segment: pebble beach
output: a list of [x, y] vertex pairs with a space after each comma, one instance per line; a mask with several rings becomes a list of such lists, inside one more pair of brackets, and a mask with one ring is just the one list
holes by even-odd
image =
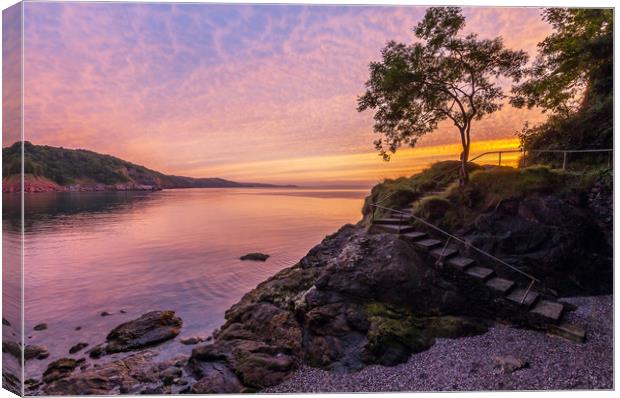
[[[536, 331], [500, 325], [491, 328], [483, 335], [453, 339], [438, 339], [435, 345], [426, 351], [412, 355], [407, 362], [393, 367], [371, 366], [354, 373], [337, 373], [304, 366], [291, 377], [279, 385], [262, 391], [268, 393], [357, 392], [418, 391], [464, 391], [613, 389], [613, 295], [569, 298], [560, 300], [578, 307], [564, 316], [567, 322], [586, 326], [586, 342], [577, 343]], [[524, 364], [522, 368], [509, 372], [502, 371], [498, 366], [498, 358], [515, 358]]]

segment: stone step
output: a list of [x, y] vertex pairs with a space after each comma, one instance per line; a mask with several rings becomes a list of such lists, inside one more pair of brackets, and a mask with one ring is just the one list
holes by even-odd
[[513, 281], [497, 277], [494, 277], [487, 281], [486, 284], [488, 287], [497, 293], [504, 295], [508, 293], [512, 289], [515, 284]]
[[564, 307], [561, 303], [544, 300], [540, 300], [529, 312], [536, 317], [540, 317], [550, 322], [554, 323], [558, 322], [562, 314]]
[[[507, 297], [507, 299], [517, 304], [530, 308], [538, 299], [540, 295], [536, 291], [530, 290], [527, 294], [527, 296], [524, 301], [523, 298], [525, 296], [527, 289], [514, 289]], [[524, 303], [521, 303], [522, 299]]]
[[494, 274], [494, 271], [491, 269], [479, 266], [473, 266], [466, 269], [465, 273], [473, 277], [482, 281], [486, 281], [488, 279]]
[[548, 329], [550, 333], [569, 340], [577, 342], [584, 342], [586, 338], [586, 331], [583, 327], [566, 323], [562, 323], [558, 325], [551, 325]]
[[432, 250], [430, 254], [435, 258], [440, 259], [446, 259], [454, 256], [459, 253], [457, 248], [452, 247], [448, 247], [446, 248], [443, 247]]
[[410, 241], [417, 241], [427, 237], [429, 235], [425, 233], [417, 231], [413, 231], [401, 234], [401, 238], [402, 237]]
[[463, 271], [467, 268], [473, 265], [475, 262], [473, 259], [465, 257], [459, 256], [458, 256], [450, 258], [447, 262], [447, 264], [459, 270]]
[[373, 231], [376, 231], [397, 234], [403, 234], [414, 231], [416, 229], [412, 226], [401, 225], [379, 224], [373, 224]]
[[407, 220], [406, 219], [396, 218], [382, 218], [380, 219], [375, 219], [373, 220], [373, 224], [403, 224], [407, 222]]
[[441, 245], [442, 245], [443, 242], [439, 240], [435, 239], [422, 239], [424, 240], [416, 241], [414, 244], [420, 248], [428, 251]]

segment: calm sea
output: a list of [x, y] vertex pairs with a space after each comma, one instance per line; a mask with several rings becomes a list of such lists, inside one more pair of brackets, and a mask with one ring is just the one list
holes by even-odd
[[[149, 193], [133, 192], [79, 193], [44, 193], [27, 195], [25, 215], [25, 331], [27, 344], [42, 344], [47, 346], [51, 354], [47, 360], [28, 360], [26, 377], [40, 375], [50, 361], [63, 357], [83, 357], [84, 352], [69, 356], [69, 348], [80, 341], [92, 346], [104, 341], [107, 333], [115, 326], [151, 310], [174, 310], [184, 321], [181, 337], [198, 335], [207, 336], [223, 323], [224, 312], [257, 284], [283, 268], [294, 264], [327, 235], [334, 232], [345, 223], [356, 223], [361, 217], [361, 205], [368, 190], [302, 189], [183, 189]], [[5, 214], [3, 242], [6, 251], [18, 241], [19, 225], [10, 213], [18, 205], [19, 195], [4, 195]], [[160, 347], [162, 358], [190, 352], [191, 347], [179, 344], [178, 338]], [[272, 256], [265, 262], [240, 261], [239, 256], [256, 250]], [[48, 330], [33, 332], [33, 325], [47, 322]], [[113, 315], [101, 317], [103, 310]]]

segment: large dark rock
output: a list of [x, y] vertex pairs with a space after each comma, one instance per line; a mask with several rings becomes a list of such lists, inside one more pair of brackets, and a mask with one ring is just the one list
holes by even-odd
[[406, 360], [412, 352], [424, 350], [431, 346], [436, 336], [453, 337], [483, 332], [486, 327], [473, 319], [463, 317], [472, 313], [457, 287], [440, 277], [408, 244], [391, 235], [369, 235], [359, 226], [347, 225], [315, 247], [296, 265], [282, 271], [259, 285], [226, 312], [226, 322], [216, 334], [213, 343], [195, 347], [185, 370], [197, 380], [190, 392], [211, 393], [256, 391], [279, 383], [302, 363], [337, 370], [354, 370], [371, 363], [395, 364]]
[[[571, 201], [551, 195], [532, 195], [522, 198], [515, 198], [501, 202], [497, 207], [479, 216], [470, 228], [460, 233], [474, 245], [508, 262], [540, 279], [543, 285], [556, 291], [561, 295], [579, 295], [609, 293], [612, 288], [612, 260], [613, 250], [595, 216], [576, 199]], [[479, 261], [484, 262], [486, 258], [480, 257]], [[501, 273], [502, 268], [494, 267]], [[514, 273], [507, 275], [514, 277]]]
[[47, 383], [49, 383], [67, 376], [71, 374], [80, 363], [76, 360], [71, 358], [62, 358], [49, 364], [47, 368], [43, 374], [43, 380]]
[[[139, 393], [141, 389], [153, 384], [160, 384], [159, 376], [160, 376], [159, 368], [153, 361], [156, 353], [149, 351], [144, 351], [123, 359], [102, 365], [97, 368], [83, 372], [72, 374], [67, 366], [63, 372], [56, 371], [53, 378], [48, 377], [44, 389], [45, 394], [50, 395], [105, 395], [125, 393]], [[77, 366], [76, 360], [66, 365]], [[59, 368], [55, 364], [54, 369]]]
[[24, 358], [25, 360], [29, 360], [35, 358], [44, 358], [48, 356], [49, 355], [47, 347], [43, 345], [28, 345], [25, 347], [24, 354]]
[[2, 343], [2, 351], [3, 353], [7, 353], [11, 355], [16, 358], [21, 359], [22, 355], [22, 349], [20, 344], [16, 342], [9, 340], [3, 340]]
[[104, 350], [109, 353], [134, 350], [154, 345], [173, 338], [181, 332], [182, 322], [181, 318], [177, 317], [173, 311], [153, 311], [147, 313], [136, 319], [122, 324], [113, 329], [106, 337], [107, 343]]

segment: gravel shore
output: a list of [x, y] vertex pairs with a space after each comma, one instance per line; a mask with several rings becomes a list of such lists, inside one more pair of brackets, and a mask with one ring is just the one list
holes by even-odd
[[[431, 349], [411, 356], [408, 362], [394, 367], [370, 366], [356, 373], [341, 374], [303, 366], [290, 379], [279, 385], [263, 391], [269, 393], [411, 391], [533, 390], [592, 389], [613, 389], [613, 296], [607, 296], [571, 298], [562, 300], [577, 306], [576, 310], [567, 314], [566, 318], [569, 322], [586, 326], [587, 336], [585, 343], [575, 343], [539, 332], [503, 326], [492, 327], [485, 335], [455, 339], [439, 339]], [[527, 362], [529, 366], [511, 373], [502, 374], [496, 367], [496, 357], [511, 356]]]

